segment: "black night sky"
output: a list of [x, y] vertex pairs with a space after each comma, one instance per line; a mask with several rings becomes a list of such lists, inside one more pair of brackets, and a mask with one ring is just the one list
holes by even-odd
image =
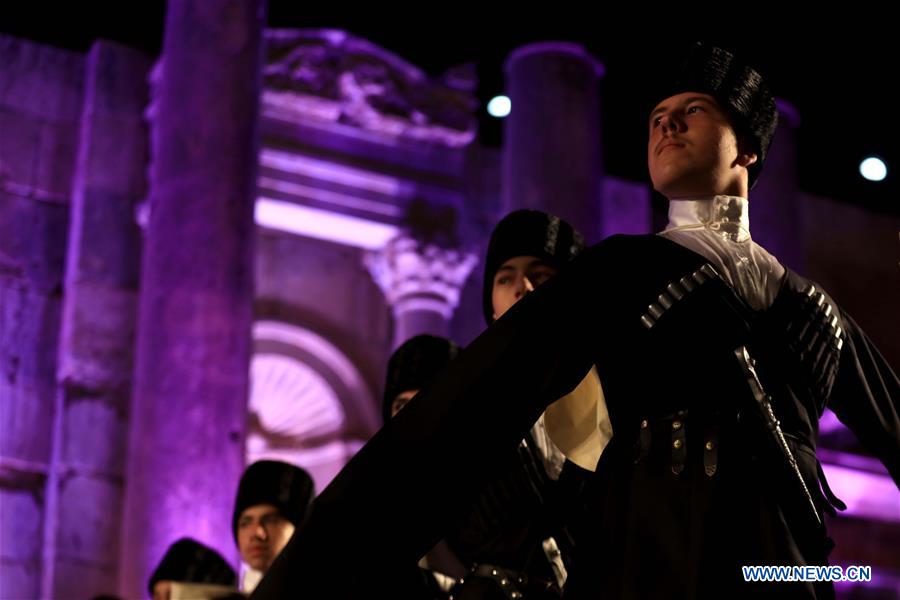
[[[479, 77], [478, 96], [484, 103], [502, 90], [503, 60], [513, 48], [533, 41], [566, 40], [582, 44], [606, 66], [603, 99], [606, 171], [634, 180], [646, 180], [644, 152], [645, 119], [643, 114], [649, 83], [698, 38], [737, 51], [760, 69], [777, 96], [791, 102], [801, 114], [799, 141], [801, 187], [806, 191], [864, 205], [879, 212], [900, 214], [900, 154], [897, 103], [888, 89], [895, 87], [889, 77], [900, 55], [895, 33], [889, 31], [889, 18], [840, 16], [829, 25], [798, 18], [791, 23], [782, 15], [768, 19], [751, 10], [713, 25], [698, 18], [704, 9], [680, 5], [661, 9], [649, 6], [641, 18], [595, 14], [598, 9], [568, 9], [561, 3], [547, 14], [516, 8], [504, 16], [496, 9], [486, 18], [487, 5], [427, 4], [359, 11], [351, 5], [270, 0], [268, 22], [272, 28], [330, 27], [347, 30], [388, 49], [435, 76], [462, 63], [475, 63]], [[6, 3], [0, 10], [0, 31], [58, 46], [86, 50], [97, 37], [115, 40], [154, 54], [160, 52], [165, 14], [164, 1], [107, 3], [85, 2], [33, 3], [17, 8]], [[887, 161], [888, 179], [879, 183], [867, 182], [857, 173], [860, 161], [871, 154]], [[502, 123], [481, 111], [481, 137], [483, 144], [500, 145]]]

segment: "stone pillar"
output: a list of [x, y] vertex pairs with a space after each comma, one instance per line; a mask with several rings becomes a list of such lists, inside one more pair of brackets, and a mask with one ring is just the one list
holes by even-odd
[[569, 43], [545, 42], [522, 47], [512, 53], [505, 64], [506, 86], [511, 102], [511, 112], [505, 123], [503, 148], [502, 189], [504, 213], [522, 208], [546, 211], [567, 220], [581, 232], [589, 243], [597, 242], [600, 232], [600, 183], [602, 176], [602, 147], [600, 119], [599, 84], [604, 71], [603, 66], [581, 46]]
[[149, 215], [141, 271], [139, 321], [122, 555], [121, 595], [132, 599], [145, 594], [147, 579], [169, 544], [179, 537], [189, 535], [231, 557], [237, 557], [230, 524], [234, 497], [242, 469], [253, 309], [254, 235], [254, 204], [256, 187], [262, 32], [265, 21], [266, 0], [171, 0], [168, 5], [158, 90], [152, 115]]
[[752, 237], [785, 265], [803, 273], [806, 265], [805, 248], [805, 228], [801, 218], [801, 205], [797, 148], [797, 134], [800, 123], [800, 115], [796, 108], [786, 101], [778, 99], [779, 125], [759, 180], [749, 195]]
[[142, 115], [148, 98], [146, 78], [153, 63], [149, 57], [115, 43], [97, 42], [88, 55], [77, 164], [74, 176], [57, 377], [57, 407], [53, 457], [46, 496], [48, 512], [44, 551], [43, 597], [66, 598], [115, 593], [117, 586], [127, 440], [127, 421], [131, 396], [141, 239], [133, 211], [145, 193], [145, 172], [147, 157], [147, 134]]
[[474, 254], [422, 243], [405, 234], [391, 240], [382, 250], [366, 254], [365, 263], [374, 279], [384, 293], [394, 317], [393, 350], [411, 337], [422, 334], [428, 334], [445, 337], [449, 337], [449, 326], [454, 311], [458, 305], [460, 292], [477, 261]]
[[46, 509], [46, 483], [53, 451], [53, 435], [57, 396], [55, 382], [68, 221], [83, 96], [84, 55], [0, 35], [0, 598], [46, 598], [41, 589]]

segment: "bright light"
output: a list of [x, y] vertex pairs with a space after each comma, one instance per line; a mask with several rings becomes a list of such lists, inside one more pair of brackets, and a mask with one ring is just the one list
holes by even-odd
[[267, 228], [370, 250], [380, 249], [392, 238], [399, 233], [399, 229], [394, 226], [369, 220], [264, 197], [258, 197], [255, 207], [255, 219], [257, 224]]
[[490, 100], [487, 106], [488, 113], [493, 116], [499, 118], [503, 118], [509, 115], [511, 111], [511, 100], [506, 96], [497, 96]]
[[887, 174], [887, 166], [881, 159], [874, 157], [869, 157], [862, 161], [859, 168], [861, 176], [870, 181], [881, 181], [885, 179]]

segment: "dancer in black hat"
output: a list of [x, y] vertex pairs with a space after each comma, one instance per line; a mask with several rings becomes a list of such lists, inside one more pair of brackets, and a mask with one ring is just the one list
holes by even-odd
[[238, 487], [232, 521], [232, 529], [242, 561], [249, 569], [244, 575], [241, 586], [242, 592], [251, 592], [302, 522], [314, 495], [314, 484], [309, 474], [299, 467], [279, 461], [263, 460], [254, 463], [245, 470]]
[[153, 600], [168, 600], [173, 596], [198, 598], [232, 598], [241, 596], [237, 593], [235, 572], [216, 551], [190, 538], [182, 538], [171, 545], [148, 581], [148, 590]]
[[[350, 546], [365, 553], [365, 538], [379, 530], [372, 516], [391, 513], [391, 544], [380, 552], [416, 555], [443, 535], [461, 499], [488, 481], [504, 453], [515, 447], [546, 408], [578, 387], [592, 367], [596, 368], [614, 434], [600, 457], [585, 500], [592, 518], [578, 531], [575, 562], [565, 592], [567, 598], [830, 598], [835, 594], [830, 581], [756, 582], [744, 580], [742, 565], [826, 565], [831, 547], [822, 519], [843, 504], [830, 492], [815, 455], [819, 416], [829, 406], [900, 483], [900, 381], [862, 330], [819, 285], [791, 271], [752, 240], [747, 210], [749, 191], [764, 162], [777, 122], [774, 101], [759, 73], [722, 49], [697, 45], [671, 88], [659, 96], [648, 118], [648, 165], [654, 188], [669, 199], [670, 223], [660, 235], [614, 236], [590, 248], [496, 322], [452, 363], [447, 372], [362, 449], [318, 499], [316, 513], [274, 566], [272, 582], [260, 589], [260, 599], [292, 594], [315, 576], [301, 567], [316, 556], [337, 554]], [[391, 508], [398, 489], [427, 510], [400, 512]], [[368, 534], [333, 536], [334, 524], [349, 519]], [[403, 483], [428, 463], [441, 477], [419, 476], [403, 490]], [[394, 460], [400, 447], [405, 460]]]

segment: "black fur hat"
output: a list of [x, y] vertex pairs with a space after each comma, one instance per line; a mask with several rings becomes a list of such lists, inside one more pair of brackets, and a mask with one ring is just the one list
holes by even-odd
[[674, 78], [662, 87], [655, 95], [655, 103], [677, 94], [691, 91], [709, 94], [729, 113], [738, 136], [751, 144], [753, 151], [757, 153], [759, 159], [748, 168], [749, 184], [752, 189], [761, 171], [778, 123], [778, 116], [775, 100], [759, 72], [741, 61], [728, 51], [698, 42], [694, 44]]
[[453, 342], [447, 339], [430, 335], [420, 335], [407, 340], [394, 352], [389, 360], [383, 402], [383, 418], [386, 423], [391, 417], [391, 407], [396, 396], [405, 391], [421, 389], [432, 382], [437, 375], [455, 358], [460, 348]]
[[221, 555], [214, 550], [201, 543], [189, 538], [182, 538], [171, 545], [152, 575], [148, 583], [148, 590], [153, 596], [153, 587], [157, 582], [167, 580], [182, 582], [204, 583], [219, 584], [227, 586], [234, 586], [236, 582], [236, 574]]
[[558, 268], [570, 261], [584, 249], [584, 239], [569, 223], [557, 217], [540, 211], [530, 210], [517, 210], [504, 217], [493, 230], [487, 252], [485, 267], [483, 291], [483, 310], [487, 324], [493, 323], [492, 289], [494, 276], [505, 261], [518, 256], [535, 256]]
[[279, 461], [263, 460], [254, 463], [247, 468], [241, 478], [236, 498], [232, 524], [233, 534], [237, 540], [237, 525], [241, 514], [245, 509], [258, 504], [270, 504], [276, 506], [284, 518], [299, 527], [314, 496], [314, 483], [310, 475], [304, 470], [294, 465]]

